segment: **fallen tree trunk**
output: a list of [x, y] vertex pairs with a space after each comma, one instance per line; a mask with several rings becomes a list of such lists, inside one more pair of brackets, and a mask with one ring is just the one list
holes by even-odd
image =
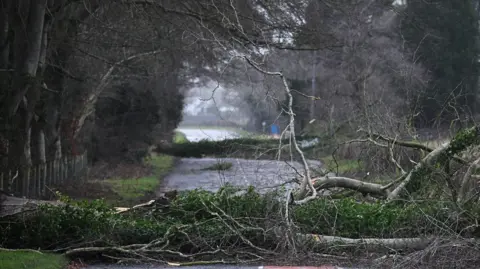
[[428, 155], [415, 165], [415, 167], [410, 171], [402, 182], [388, 195], [387, 199], [388, 201], [393, 200], [399, 197], [402, 191], [404, 191], [407, 185], [413, 180], [417, 173], [427, 165], [434, 159], [438, 157], [445, 152], [448, 147], [449, 149], [450, 143], [445, 143], [439, 147], [428, 154]]
[[64, 203], [57, 201], [38, 200], [15, 197], [1, 194], [0, 195], [2, 203], [1, 206], [0, 218], [4, 217], [17, 215], [22, 214], [27, 212], [31, 212], [36, 210], [42, 205], [50, 204], [51, 205], [64, 205]]
[[[438, 164], [445, 167], [439, 167], [448, 171], [449, 160], [455, 159], [459, 161], [456, 155], [471, 146], [476, 145], [480, 142], [480, 132], [478, 127], [475, 126], [461, 131], [451, 140], [432, 150], [421, 145], [403, 142], [403, 146], [414, 147], [423, 150], [430, 151], [427, 155], [415, 165], [413, 169], [405, 173], [399, 178], [386, 185], [371, 183], [356, 179], [336, 176], [332, 177], [325, 176], [312, 179], [316, 190], [326, 189], [335, 187], [339, 187], [356, 191], [366, 194], [366, 193], [378, 195], [386, 198], [387, 202], [397, 199], [410, 183], [423, 179], [421, 173], [428, 166]], [[465, 198], [465, 194], [472, 172], [473, 168], [478, 166], [478, 161], [473, 163], [467, 173], [460, 190], [460, 196], [458, 200]], [[450, 178], [445, 178], [451, 189], [455, 187], [450, 181]], [[377, 139], [386, 140], [393, 143], [398, 143], [377, 135]], [[452, 189], [452, 197], [457, 191], [456, 189]], [[461, 160], [462, 163], [466, 161]], [[454, 196], [456, 202], [457, 200]]]
[[337, 187], [345, 188], [358, 191], [359, 192], [367, 194], [367, 193], [380, 195], [387, 198], [389, 191], [383, 188], [384, 186], [379, 184], [373, 183], [364, 182], [359, 180], [345, 177], [331, 177], [325, 176], [327, 177], [313, 178], [314, 185], [317, 190], [321, 189], [325, 189]]
[[[380, 248], [384, 248], [392, 250], [422, 250], [426, 248], [435, 241], [442, 240], [454, 240], [449, 238], [433, 237], [428, 237], [424, 238], [420, 237], [406, 238], [363, 238], [357, 239], [333, 236], [329, 236], [313, 234], [305, 234], [297, 233], [296, 236], [299, 242], [310, 244], [314, 247], [359, 247], [375, 250]], [[476, 242], [475, 238], [466, 238], [460, 240], [470, 242]], [[459, 240], [457, 237], [455, 240]]]

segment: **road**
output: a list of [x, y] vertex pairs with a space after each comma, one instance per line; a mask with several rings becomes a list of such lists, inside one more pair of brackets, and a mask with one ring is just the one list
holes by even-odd
[[[230, 158], [223, 158], [219, 159], [213, 158], [184, 158], [179, 161], [173, 170], [163, 181], [159, 193], [165, 192], [171, 190], [191, 190], [197, 188], [201, 188], [211, 191], [215, 191], [227, 182], [233, 185], [246, 187], [249, 185], [254, 185], [261, 192], [277, 187], [287, 181], [292, 179], [296, 174], [295, 170], [301, 171], [301, 164], [295, 162], [289, 163], [281, 161], [269, 160], [250, 160]], [[323, 266], [325, 267], [290, 267], [256, 266], [233, 266], [221, 265], [199, 266], [177, 267], [169, 267], [161, 265], [133, 265], [129, 266], [111, 265], [93, 265], [86, 268], [89, 269], [156, 269], [177, 268], [200, 269], [278, 269], [282, 268], [297, 269], [332, 269], [341, 267]], [[198, 141], [204, 139], [217, 141], [225, 139], [238, 137], [239, 135], [233, 131], [212, 129], [193, 129], [181, 128], [177, 130], [185, 134], [188, 141]], [[208, 170], [207, 168], [220, 162], [228, 162], [232, 164], [230, 169], [223, 171]], [[315, 168], [322, 164], [317, 161], [311, 161], [310, 165]]]
[[[231, 158], [223, 158], [219, 159], [211, 158], [185, 158], [178, 161], [177, 165], [169, 175], [163, 179], [160, 193], [175, 190], [181, 191], [199, 188], [211, 191], [216, 191], [222, 186], [228, 183], [233, 186], [246, 187], [250, 185], [255, 186], [261, 193], [277, 187], [283, 184], [288, 188], [292, 184], [284, 184], [298, 175], [296, 171], [302, 172], [302, 165], [297, 162], [288, 162], [272, 160], [251, 160]], [[212, 170], [207, 170], [216, 164], [221, 163], [232, 163], [232, 167], [225, 171]], [[317, 168], [322, 164], [318, 161], [309, 161], [311, 168]]]
[[[272, 160], [251, 160], [231, 158], [184, 158], [179, 161], [174, 169], [163, 181], [159, 193], [175, 190], [181, 191], [201, 188], [210, 191], [215, 191], [227, 183], [234, 186], [245, 187], [252, 185], [262, 192], [279, 186], [299, 175], [297, 171], [302, 171], [302, 165], [297, 162], [288, 162]], [[187, 139], [191, 141], [198, 141], [204, 139], [208, 139], [216, 141], [240, 136], [233, 131], [210, 129], [181, 129], [176, 129], [185, 134]], [[230, 169], [223, 171], [209, 170], [208, 168], [222, 162], [233, 164]], [[318, 168], [322, 164], [318, 161], [309, 161], [309, 165], [313, 168]], [[286, 187], [290, 187], [287, 183]]]

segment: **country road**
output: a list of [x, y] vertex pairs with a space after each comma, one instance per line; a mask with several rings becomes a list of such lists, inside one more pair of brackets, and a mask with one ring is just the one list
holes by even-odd
[[[160, 189], [160, 193], [175, 190], [181, 191], [186, 190], [192, 190], [197, 188], [201, 188], [210, 191], [216, 191], [222, 186], [228, 183], [231, 185], [241, 187], [255, 186], [260, 192], [264, 192], [285, 184], [286, 188], [292, 185], [284, 183], [298, 176], [297, 172], [301, 172], [302, 167], [300, 163], [296, 162], [288, 162], [272, 160], [251, 160], [231, 158], [223, 158], [219, 159], [211, 158], [184, 158], [179, 160], [176, 166], [170, 174], [164, 178]], [[231, 163], [231, 168], [223, 171], [209, 170], [209, 168], [220, 163]], [[322, 164], [318, 161], [309, 161], [311, 168], [317, 168]]]
[[[181, 191], [199, 188], [211, 191], [216, 191], [222, 186], [228, 183], [231, 185], [241, 187], [255, 186], [259, 191], [263, 192], [281, 185], [295, 177], [302, 171], [302, 165], [297, 162], [289, 162], [273, 160], [251, 160], [232, 158], [184, 158], [179, 160], [176, 166], [173, 170], [163, 181], [159, 193], [175, 190]], [[181, 129], [176, 129], [184, 134], [189, 141], [198, 141], [203, 139], [207, 139], [217, 141], [227, 138], [232, 138], [240, 136], [233, 131], [212, 129]], [[225, 171], [209, 170], [209, 168], [220, 163], [231, 163], [231, 168]], [[309, 161], [309, 165], [313, 168], [319, 168], [321, 164], [319, 161]], [[286, 187], [292, 186], [287, 183]]]
[[[302, 167], [300, 163], [294, 162], [293, 163], [273, 160], [251, 160], [231, 158], [182, 158], [177, 163], [175, 167], [169, 175], [163, 179], [161, 187], [158, 194], [172, 190], [189, 190], [200, 188], [210, 191], [215, 191], [228, 182], [232, 185], [242, 187], [254, 186], [261, 192], [283, 185], [290, 186], [284, 183], [296, 176], [297, 171], [301, 172]], [[341, 268], [333, 266], [313, 267], [286, 267], [264, 266], [220, 265], [177, 267], [171, 267], [160, 265], [132, 265], [128, 266], [114, 265], [91, 265], [85, 269], [156, 269], [177, 268], [200, 269], [271, 269], [288, 268], [293, 269], [297, 268], [314, 269], [328, 269]], [[190, 141], [199, 141], [205, 139], [216, 141], [220, 141], [224, 139], [239, 137], [234, 131], [213, 129], [196, 129], [180, 128], [176, 130], [185, 134], [186, 138]], [[208, 168], [221, 162], [231, 163], [231, 167], [223, 171], [209, 170]], [[318, 161], [310, 161], [311, 168], [318, 168], [322, 164]]]

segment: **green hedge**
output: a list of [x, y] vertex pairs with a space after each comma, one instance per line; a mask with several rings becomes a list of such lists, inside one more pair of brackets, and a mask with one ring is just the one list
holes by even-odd
[[[81, 244], [94, 245], [123, 245], [137, 243], [147, 243], [153, 240], [167, 236], [172, 246], [180, 249], [189, 241], [193, 241], [198, 246], [239, 244], [239, 236], [228, 228], [227, 224], [241, 231], [243, 235], [256, 244], [270, 247], [273, 236], [271, 229], [283, 222], [284, 203], [277, 200], [275, 194], [259, 195], [252, 187], [244, 194], [231, 197], [237, 190], [227, 187], [214, 194], [205, 191], [197, 190], [181, 193], [177, 199], [173, 201], [168, 209], [145, 216], [125, 215], [116, 214], [114, 210], [101, 201], [73, 203], [60, 207], [46, 206], [36, 215], [24, 220], [6, 220], [1, 222], [0, 229], [3, 247], [52, 249]], [[364, 237], [408, 237], [442, 233], [446, 231], [458, 232], [471, 223], [475, 216], [461, 217], [453, 211], [448, 203], [375, 203], [363, 203], [350, 199], [334, 200], [318, 199], [303, 205], [290, 207], [293, 221], [301, 232], [357, 238]], [[223, 220], [211, 213], [224, 216]]]
[[[255, 153], [264, 153], [264, 151], [271, 151], [271, 154], [267, 154], [267, 156], [277, 154], [277, 150], [279, 145], [279, 140], [248, 138], [237, 138], [233, 139], [228, 139], [220, 141], [215, 141], [203, 140], [196, 142], [187, 142], [174, 144], [169, 147], [161, 148], [161, 147], [157, 149], [159, 152], [179, 157], [195, 157], [199, 158], [203, 155], [210, 156], [225, 157], [242, 155], [240, 156], [247, 157]], [[303, 140], [309, 140], [317, 138], [313, 136], [296, 137], [298, 141]], [[283, 139], [282, 144], [284, 145], [290, 143], [289, 139]]]
[[[456, 215], [452, 213], [452, 205], [446, 202], [399, 203], [371, 203], [359, 202], [353, 199], [343, 199], [334, 201], [318, 199], [307, 204], [299, 207], [294, 211], [294, 220], [304, 232], [333, 235], [356, 238], [365, 237], [408, 237], [442, 233], [448, 230], [455, 232], [459, 232], [459, 227], [463, 225]], [[469, 222], [467, 217], [463, 222]]]

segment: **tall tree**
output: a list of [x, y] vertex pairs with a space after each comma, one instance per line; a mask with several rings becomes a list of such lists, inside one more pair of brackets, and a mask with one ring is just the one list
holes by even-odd
[[430, 72], [432, 79], [425, 94], [421, 99], [421, 117], [417, 120], [417, 124], [428, 125], [436, 122], [440, 123], [454, 119], [460, 114], [467, 114], [474, 113], [476, 109], [478, 80], [480, 73], [478, 62], [479, 49], [478, 38], [478, 15], [475, 9], [474, 1], [470, 0], [457, 1], [453, 0], [409, 0], [402, 15], [401, 31], [411, 51], [415, 51], [415, 59], [423, 64]]

